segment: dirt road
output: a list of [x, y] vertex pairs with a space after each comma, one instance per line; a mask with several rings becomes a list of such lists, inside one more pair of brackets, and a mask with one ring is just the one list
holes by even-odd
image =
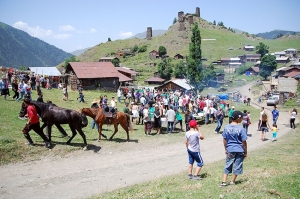
[[[152, 180], [168, 175], [176, 174], [187, 169], [187, 158], [186, 149], [184, 143], [176, 143], [155, 148], [148, 150], [133, 150], [129, 152], [121, 152], [109, 151], [103, 149], [98, 153], [82, 151], [81, 154], [72, 155], [68, 158], [46, 157], [42, 160], [8, 165], [0, 167], [0, 198], [32, 198], [84, 198], [95, 194], [99, 194], [116, 189], [134, 184]], [[222, 139], [221, 135], [215, 135], [217, 136], [201, 141], [201, 152], [205, 163], [209, 163], [224, 159], [224, 149], [222, 145]], [[263, 142], [259, 140], [261, 135], [257, 130], [257, 121], [253, 121], [253, 124], [249, 126], [249, 132], [253, 136], [248, 138], [248, 152], [271, 143], [271, 140]], [[286, 127], [289, 117], [287, 113], [280, 113], [278, 124], [280, 131], [279, 137], [285, 135], [290, 129]], [[248, 90], [249, 84], [238, 89], [244, 95], [252, 97]], [[137, 144], [128, 142], [123, 144], [132, 145]], [[271, 137], [269, 133], [267, 137]]]

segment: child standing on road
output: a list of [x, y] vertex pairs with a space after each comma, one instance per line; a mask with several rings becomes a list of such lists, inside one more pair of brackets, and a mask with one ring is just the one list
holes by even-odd
[[[202, 178], [198, 177], [199, 172], [200, 172], [202, 167], [204, 164], [203, 160], [200, 153], [200, 148], [199, 139], [203, 140], [204, 138], [203, 134], [201, 132], [198, 128], [197, 126], [197, 122], [195, 120], [191, 120], [189, 123], [190, 130], [186, 132], [186, 144], [188, 155], [189, 160], [188, 173], [188, 178], [191, 179], [198, 180], [202, 180]], [[198, 162], [197, 163], [197, 167], [194, 175], [192, 175], [192, 173], [194, 161]]]
[[278, 129], [276, 124], [273, 124], [272, 131], [273, 139], [272, 137], [272, 142], [276, 140], [277, 134], [279, 129]]

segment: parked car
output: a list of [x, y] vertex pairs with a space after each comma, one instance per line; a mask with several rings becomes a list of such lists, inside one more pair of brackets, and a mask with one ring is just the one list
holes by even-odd
[[218, 89], [218, 92], [222, 92], [227, 91], [227, 88], [221, 87]]
[[277, 97], [269, 97], [267, 100], [267, 106], [273, 106], [278, 104], [279, 100], [279, 98]]

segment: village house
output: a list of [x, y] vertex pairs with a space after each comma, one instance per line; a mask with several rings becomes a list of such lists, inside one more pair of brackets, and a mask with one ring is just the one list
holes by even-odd
[[283, 51], [287, 54], [285, 55], [291, 57], [296, 57], [297, 55], [298, 50], [293, 48], [289, 48], [291, 49], [287, 49]]
[[290, 60], [290, 58], [288, 57], [276, 57], [276, 62], [279, 63], [288, 63]]
[[145, 83], [158, 85], [161, 84], [166, 81], [165, 79], [158, 77], [152, 77], [143, 81], [145, 82]]
[[290, 66], [290, 67], [299, 68], [300, 70], [300, 62], [294, 62], [296, 63], [292, 63]]
[[271, 54], [275, 56], [278, 57], [285, 57], [286, 55], [287, 54], [283, 51], [279, 52], [275, 52]]
[[253, 76], [257, 76], [259, 73], [259, 67], [254, 66], [250, 67], [249, 69], [247, 69], [245, 73], [247, 74], [245, 75]]
[[224, 66], [230, 66], [234, 67], [239, 66], [241, 65], [240, 58], [221, 58], [221, 65]]
[[160, 90], [179, 90], [188, 91], [193, 89], [194, 87], [188, 84], [186, 80], [184, 79], [172, 79], [168, 81], [157, 87], [156, 88]]
[[130, 78], [134, 81], [138, 80], [137, 79], [138, 72], [135, 71], [125, 67], [116, 67], [116, 68], [118, 71], [119, 72], [124, 75], [128, 77], [129, 78]]
[[68, 82], [70, 82], [72, 90], [77, 90], [77, 86], [81, 84], [84, 89], [102, 89], [112, 91], [116, 91], [119, 86], [127, 82], [132, 82], [133, 80], [119, 72], [115, 66], [110, 62], [69, 62], [66, 69], [66, 73], [70, 75]]
[[185, 57], [180, 54], [176, 54], [174, 57], [175, 60], [181, 59], [185, 59], [183, 58]]
[[282, 67], [276, 70], [276, 75], [279, 76], [283, 76], [288, 73], [293, 72], [300, 72], [300, 69], [293, 67]]
[[101, 57], [99, 60], [99, 62], [110, 62], [115, 59], [117, 59], [119, 62], [119, 58], [115, 57]]
[[219, 82], [223, 82], [225, 77], [225, 74], [219, 73], [217, 73], [216, 76], [216, 81]]
[[159, 52], [155, 50], [151, 50], [153, 51], [149, 52], [149, 58], [151, 59], [155, 59], [159, 58]]
[[243, 47], [243, 50], [248, 51], [254, 51], [255, 49], [255, 47], [250, 45], [247, 45]]
[[260, 54], [245, 54], [241, 56], [239, 56], [239, 57], [242, 63], [249, 62], [256, 62], [260, 60], [261, 56]]

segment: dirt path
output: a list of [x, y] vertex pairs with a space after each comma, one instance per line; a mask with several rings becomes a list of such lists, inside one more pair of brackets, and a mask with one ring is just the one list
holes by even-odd
[[[38, 161], [8, 165], [0, 167], [0, 198], [65, 198], [82, 198], [90, 196], [94, 194], [99, 194], [116, 189], [134, 184], [152, 180], [168, 175], [176, 174], [187, 169], [187, 156], [184, 143], [176, 143], [155, 148], [142, 150], [133, 150], [129, 152], [119, 152], [115, 153], [104, 149], [97, 153], [83, 151], [82, 154], [66, 158], [48, 157]], [[217, 136], [201, 141], [201, 152], [205, 163], [209, 163], [224, 159], [224, 149], [222, 145], [222, 139], [221, 135], [215, 135]], [[249, 132], [253, 136], [248, 138], [248, 150], [251, 151], [272, 142], [269, 140], [264, 142], [260, 141], [261, 133], [256, 131], [257, 127], [257, 121], [254, 121], [249, 127]], [[280, 113], [278, 124], [280, 130], [279, 137], [287, 133], [290, 129], [286, 127], [289, 117], [287, 113]], [[250, 84], [237, 89], [244, 95], [252, 97], [248, 90]], [[130, 146], [137, 143], [124, 143]], [[272, 138], [269, 132], [266, 138]], [[252, 106], [258, 106], [253, 103]], [[252, 153], [249, 153], [250, 158]]]

